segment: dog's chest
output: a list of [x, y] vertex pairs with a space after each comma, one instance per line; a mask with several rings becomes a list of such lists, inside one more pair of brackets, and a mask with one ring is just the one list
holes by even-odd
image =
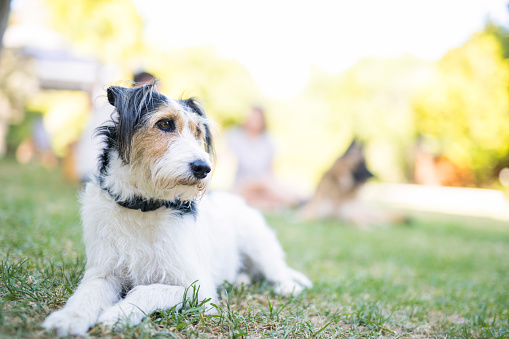
[[130, 217], [127, 212], [122, 217], [112, 235], [111, 241], [116, 253], [118, 253], [118, 261], [116, 267], [116, 273], [121, 275], [134, 285], [158, 283], [175, 284], [181, 284], [186, 283], [197, 276], [197, 269], [203, 264], [198, 260], [200, 248], [193, 246], [202, 244], [195, 236], [197, 226], [193, 221], [192, 216], [179, 217], [168, 213], [137, 213], [137, 218]]

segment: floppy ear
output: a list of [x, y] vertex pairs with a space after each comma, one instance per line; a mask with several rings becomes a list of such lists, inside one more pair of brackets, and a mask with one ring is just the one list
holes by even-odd
[[[194, 112], [204, 118], [206, 118], [205, 110], [200, 102], [197, 98], [192, 97], [185, 100], [184, 101], [187, 106]], [[214, 156], [214, 151], [212, 135], [210, 129], [209, 125], [206, 121], [205, 126], [205, 135], [206, 151], [213, 156]]]
[[131, 146], [131, 142], [137, 122], [139, 118], [135, 103], [133, 101], [133, 95], [137, 93], [130, 88], [115, 86], [111, 86], [107, 88], [107, 95], [109, 103], [114, 106], [118, 114], [117, 119], [113, 118], [115, 133], [115, 144], [120, 156], [126, 163], [129, 162]]
[[184, 101], [186, 105], [194, 111], [194, 112], [203, 117], [206, 117], [205, 111], [204, 111], [203, 107], [198, 99], [194, 97], [190, 97], [192, 98], [189, 98]]
[[206, 151], [213, 156], [215, 153], [212, 136], [208, 123], [205, 123], [205, 135]]
[[107, 88], [107, 97], [110, 104], [118, 108], [119, 100], [126, 95], [129, 90], [128, 88], [117, 86], [111, 86]]

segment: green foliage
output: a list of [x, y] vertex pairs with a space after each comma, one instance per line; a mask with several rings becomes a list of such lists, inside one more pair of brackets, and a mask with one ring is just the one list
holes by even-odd
[[143, 23], [132, 1], [126, 0], [75, 0], [71, 1], [65, 0], [45, 0], [50, 10], [50, 22], [56, 30], [68, 38], [80, 49], [87, 54], [99, 57], [103, 61], [123, 64], [139, 54], [142, 46], [142, 31]]
[[25, 102], [37, 91], [37, 80], [34, 74], [33, 63], [29, 58], [21, 55], [20, 51], [4, 49], [0, 55], [0, 108], [2, 117], [0, 120], [0, 158], [6, 152], [7, 146], [11, 146], [13, 142], [17, 142], [16, 146], [22, 141], [19, 134], [14, 137], [8, 133], [6, 129], [10, 123], [16, 125], [23, 124], [25, 116], [24, 107]]
[[435, 78], [431, 85], [417, 95], [414, 104], [416, 115], [416, 126], [420, 134], [438, 143], [440, 147], [437, 151], [445, 155], [458, 167], [473, 170], [477, 178], [477, 185], [498, 174], [491, 171], [509, 151], [509, 98], [508, 94], [509, 74], [508, 61], [504, 59], [502, 47], [494, 35], [487, 33], [475, 34], [465, 45], [448, 52], [437, 64]]
[[505, 26], [500, 26], [490, 21], [486, 24], [485, 30], [484, 28], [485, 33], [490, 34], [491, 34], [496, 37], [496, 38], [499, 42], [503, 50], [503, 58], [508, 60], [509, 56], [509, 28]]
[[32, 61], [17, 50], [8, 49], [2, 51], [0, 59], [0, 106], [9, 123], [18, 123], [24, 118], [23, 106], [25, 102], [37, 89], [37, 81], [34, 74], [34, 66]]
[[40, 117], [40, 112], [36, 112], [28, 110], [24, 112], [24, 117], [19, 123], [11, 125], [8, 131], [7, 139], [7, 143], [8, 149], [14, 150], [26, 139], [31, 137], [33, 132], [33, 126], [37, 118]]

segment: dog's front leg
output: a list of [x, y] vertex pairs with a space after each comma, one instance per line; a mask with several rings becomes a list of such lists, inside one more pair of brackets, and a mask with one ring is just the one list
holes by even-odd
[[141, 285], [136, 287], [129, 292], [123, 300], [105, 310], [100, 316], [98, 321], [106, 326], [111, 327], [120, 326], [124, 324], [134, 325], [139, 324], [144, 317], [157, 310], [165, 309], [169, 309], [176, 305], [180, 309], [184, 294], [185, 288], [181, 286], [173, 286], [161, 284], [153, 284], [151, 285]]
[[273, 231], [269, 229], [260, 213], [250, 208], [244, 211], [245, 224], [240, 233], [238, 239], [240, 248], [244, 255], [248, 257], [258, 272], [261, 272], [266, 279], [275, 285], [275, 292], [287, 296], [299, 294], [304, 288], [310, 288], [312, 285], [311, 281], [303, 274], [289, 267], [286, 263], [284, 257], [284, 253]]
[[71, 335], [84, 336], [87, 332], [96, 322], [101, 311], [117, 302], [119, 298], [119, 286], [112, 278], [92, 278], [82, 281], [82, 282], [63, 308], [50, 314], [43, 323], [42, 326], [48, 330], [56, 330], [58, 336], [64, 336]]

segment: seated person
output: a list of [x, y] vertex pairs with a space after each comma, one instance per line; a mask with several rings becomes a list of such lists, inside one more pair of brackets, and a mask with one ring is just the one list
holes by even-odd
[[298, 204], [299, 199], [296, 195], [284, 188], [275, 180], [273, 172], [274, 146], [266, 130], [266, 121], [264, 112], [262, 108], [255, 106], [251, 110], [245, 122], [241, 127], [230, 132], [228, 138], [229, 147], [237, 159], [237, 171], [234, 186], [234, 191], [245, 198], [248, 204], [264, 211], [275, 211]]

